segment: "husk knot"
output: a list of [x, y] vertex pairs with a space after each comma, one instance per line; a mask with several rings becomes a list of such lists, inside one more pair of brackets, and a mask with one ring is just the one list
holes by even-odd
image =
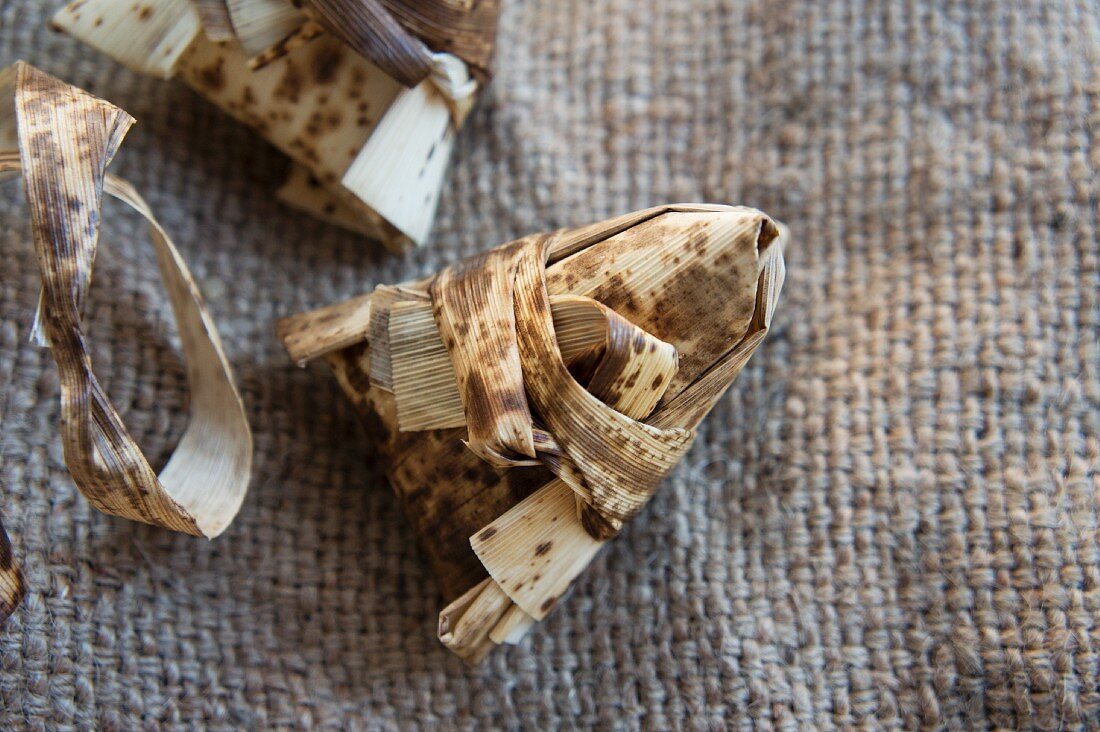
[[[663, 396], [677, 368], [677, 350], [593, 299], [578, 297], [557, 298], [556, 307], [546, 290], [545, 276], [549, 236], [522, 239], [450, 267], [435, 277], [427, 288], [431, 314], [454, 373], [470, 450], [495, 467], [508, 468], [542, 464], [576, 493], [579, 516], [594, 539], [609, 539], [646, 504], [663, 478], [689, 448], [695, 432], [677, 427], [659, 428], [642, 422]], [[422, 312], [429, 304], [403, 305], [391, 313], [389, 355], [399, 418], [423, 401], [424, 373], [417, 367], [425, 361], [422, 344], [392, 337], [410, 321], [410, 309]], [[568, 338], [565, 355], [555, 329], [555, 314]], [[411, 429], [428, 429], [445, 425], [430, 421], [413, 423]]]

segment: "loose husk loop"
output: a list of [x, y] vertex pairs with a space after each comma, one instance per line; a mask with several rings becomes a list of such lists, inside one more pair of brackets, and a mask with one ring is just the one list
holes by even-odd
[[[0, 73], [0, 90], [15, 113], [0, 115], [0, 173], [21, 173], [42, 280], [42, 292], [33, 334], [35, 340], [49, 348], [59, 370], [61, 394], [60, 434], [66, 463], [76, 485], [93, 506], [106, 513], [210, 539], [224, 531], [238, 511], [247, 490], [252, 460], [252, 439], [245, 413], [217, 332], [194, 281], [180, 255], [141, 198], [128, 183], [105, 173], [133, 119], [119, 108], [20, 62]], [[103, 191], [125, 203], [148, 220], [158, 263], [180, 334], [191, 393], [191, 420], [159, 477], [135, 443], [92, 370], [82, 318], [98, 241]], [[7, 543], [0, 546], [0, 608], [7, 608], [5, 588], [11, 584]]]

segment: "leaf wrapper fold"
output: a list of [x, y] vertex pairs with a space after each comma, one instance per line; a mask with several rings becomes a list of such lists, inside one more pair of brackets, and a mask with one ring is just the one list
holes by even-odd
[[522, 239], [451, 267], [430, 280], [381, 288], [348, 304], [284, 319], [278, 331], [297, 361], [324, 355], [390, 462], [389, 477], [427, 553], [449, 603], [440, 616], [440, 640], [464, 659], [475, 663], [497, 644], [514, 642], [553, 609], [605, 542], [641, 509], [690, 444], [696, 427], [739, 373], [768, 330], [784, 277], [781, 227], [758, 210], [685, 203], [646, 210], [585, 227]]
[[0, 522], [0, 625], [20, 606], [25, 594], [25, 581], [12, 553], [11, 541]]
[[[54, 25], [140, 72], [168, 78], [177, 76], [232, 116], [252, 127], [296, 163], [296, 172], [278, 194], [280, 200], [325, 220], [379, 240], [396, 251], [427, 240], [456, 134], [489, 76], [488, 70], [499, 9], [496, 0], [469, 3], [450, 0], [176, 0], [74, 0], [54, 15]], [[321, 196], [309, 179], [324, 188]]]

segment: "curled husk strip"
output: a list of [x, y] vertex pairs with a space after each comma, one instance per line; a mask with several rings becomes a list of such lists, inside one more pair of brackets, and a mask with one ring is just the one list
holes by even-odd
[[324, 356], [390, 462], [389, 477], [432, 564], [448, 604], [440, 614], [439, 638], [466, 661], [477, 662], [495, 645], [515, 642], [551, 611], [602, 546], [645, 506], [663, 479], [690, 447], [697, 426], [732, 382], [767, 333], [783, 281], [782, 228], [762, 212], [742, 207], [684, 204], [649, 209], [581, 228], [524, 238], [459, 263], [426, 280], [380, 287], [368, 295], [280, 321], [279, 335], [298, 363]]
[[74, 0], [54, 15], [54, 25], [104, 52], [134, 70], [164, 78], [179, 77], [232, 116], [255, 129], [295, 162], [295, 170], [278, 199], [327, 221], [365, 234], [399, 250], [427, 239], [455, 136], [488, 77], [498, 13], [497, 0], [467, 3], [444, 0], [148, 0]]
[[0, 623], [4, 622], [20, 605], [25, 595], [25, 581], [13, 555], [10, 540], [0, 522]]
[[[217, 332], [194, 281], [181, 256], [137, 192], [126, 182], [105, 172], [134, 119], [118, 108], [21, 62], [0, 73], [0, 99], [7, 105], [0, 119], [0, 174], [22, 176], [42, 281], [42, 291], [31, 338], [49, 349], [58, 366], [61, 392], [60, 434], [66, 463], [76, 485], [93, 506], [106, 513], [210, 539], [224, 531], [238, 511], [247, 489], [252, 459], [252, 439], [245, 413]], [[158, 476], [137, 446], [93, 372], [82, 322], [98, 241], [101, 203], [104, 191], [123, 202], [147, 220], [163, 280], [179, 330], [191, 393], [191, 419], [172, 456]], [[0, 610], [9, 611], [20, 585], [5, 535], [0, 546]]]

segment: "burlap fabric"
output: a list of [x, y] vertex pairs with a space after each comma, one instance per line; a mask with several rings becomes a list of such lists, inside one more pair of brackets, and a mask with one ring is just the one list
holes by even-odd
[[[252, 490], [233, 528], [211, 543], [106, 517], [91, 510], [69, 482], [56, 437], [58, 380], [47, 355], [26, 344], [38, 280], [17, 186], [3, 191], [0, 292], [0, 388], [3, 514], [31, 588], [25, 605], [0, 631], [0, 728], [425, 728], [1024, 727], [1066, 729], [1100, 726], [1100, 665], [1098, 217], [1100, 4], [1093, 2], [787, 2], [699, 0], [505, 3], [496, 80], [461, 135], [432, 246], [401, 259], [272, 202], [285, 159], [180, 85], [138, 77], [44, 27], [54, 1], [0, 3], [0, 62], [23, 58], [121, 105], [140, 120], [114, 167], [144, 193], [201, 280], [240, 380], [258, 444]], [[698, 443], [655, 499], [581, 580], [569, 600], [525, 642], [469, 670], [433, 638], [438, 599], [407, 524], [384, 482], [351, 409], [322, 369], [296, 370], [273, 338], [273, 319], [423, 272], [516, 236], [680, 199], [753, 204], [790, 223], [789, 277], [774, 333], [703, 428]], [[141, 222], [111, 203], [89, 311], [96, 367], [140, 442], [163, 460], [184, 422], [183, 374]]]

